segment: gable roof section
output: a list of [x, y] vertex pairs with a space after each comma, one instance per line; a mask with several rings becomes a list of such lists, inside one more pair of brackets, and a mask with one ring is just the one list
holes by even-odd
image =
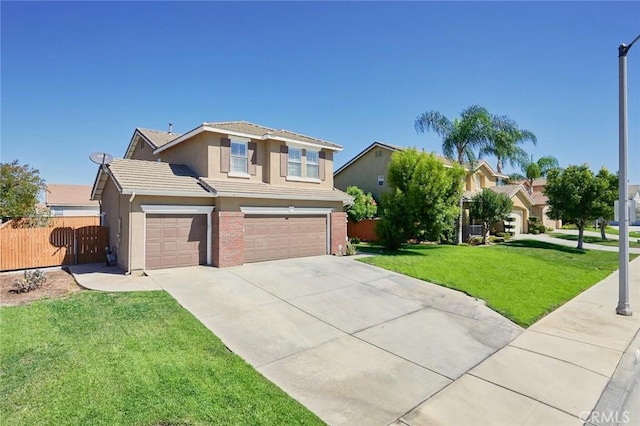
[[[384, 142], [375, 141], [334, 172], [334, 177], [336, 176], [374, 148], [382, 148], [393, 152], [406, 150], [408, 148]], [[502, 174], [498, 174], [485, 160], [479, 160], [472, 169], [470, 163], [465, 163], [463, 166], [465, 170], [469, 171], [470, 170], [477, 171], [481, 166], [485, 166], [489, 170], [492, 175], [505, 178], [508, 176]], [[445, 157], [435, 154], [434, 154], [436, 158], [446, 166], [451, 168], [455, 162]]]
[[345, 205], [353, 203], [353, 197], [344, 192], [334, 188], [333, 189], [303, 188], [284, 186], [277, 186], [261, 182], [254, 182], [227, 180], [219, 180], [200, 178], [201, 182], [217, 197], [229, 197], [252, 198], [270, 199], [293, 200], [330, 201], [340, 201]]
[[522, 192], [525, 196], [530, 202], [531, 204], [535, 204], [535, 201], [522, 184], [513, 184], [509, 185], [505, 185], [489, 187], [493, 192], [500, 193], [507, 195], [509, 198], [513, 198], [518, 192]]
[[48, 184], [46, 193], [45, 194], [45, 202], [46, 206], [97, 206], [100, 204], [96, 201], [91, 199], [91, 193], [92, 187], [88, 185], [74, 185]]
[[101, 168], [96, 179], [92, 193], [92, 199], [99, 199], [106, 183], [107, 176], [112, 178], [116, 186], [121, 194], [153, 195], [191, 197], [213, 197], [210, 192], [202, 186], [195, 172], [185, 165], [141, 160], [123, 159], [118, 159]]
[[360, 158], [373, 149], [378, 147], [379, 148], [385, 149], [393, 152], [400, 151], [404, 150], [406, 148], [395, 145], [383, 142], [378, 141], [374, 141], [374, 142], [359, 153], [349, 161], [342, 166], [333, 173], [334, 177], [355, 162]]
[[130, 159], [132, 156], [138, 143], [145, 142], [154, 150], [181, 136], [179, 133], [171, 133], [148, 129], [136, 128], [133, 134], [124, 156], [125, 159]]
[[320, 139], [304, 135], [283, 129], [274, 129], [244, 121], [231, 121], [227, 122], [206, 122], [186, 133], [155, 149], [154, 153], [156, 154], [193, 137], [200, 133], [206, 131], [260, 140], [266, 140], [268, 139], [301, 144], [319, 148], [323, 148], [335, 151], [341, 151], [342, 147], [337, 144]]

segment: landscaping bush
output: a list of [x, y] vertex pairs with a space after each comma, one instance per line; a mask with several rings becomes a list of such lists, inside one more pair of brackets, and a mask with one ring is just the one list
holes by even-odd
[[376, 222], [376, 234], [378, 235], [379, 243], [389, 250], [396, 250], [401, 247], [402, 244], [406, 242], [404, 235], [405, 234], [394, 221], [393, 221], [384, 218]]
[[347, 242], [346, 246], [345, 247], [345, 256], [351, 256], [357, 254], [357, 250], [355, 245], [351, 242]]
[[532, 223], [537, 223], [539, 222], [539, 218], [536, 216], [530, 216], [529, 218], [529, 222]]
[[495, 234], [497, 235], [495, 236], [503, 238], [504, 240], [508, 240], [511, 239], [512, 235], [510, 232], [499, 232]]
[[530, 223], [529, 226], [529, 233], [534, 234], [546, 233], [546, 228], [543, 224], [539, 223]]
[[490, 236], [489, 239], [490, 242], [495, 243], [504, 243], [505, 241], [505, 237], [495, 236]]
[[351, 243], [354, 244], [359, 244], [361, 241], [361, 239], [357, 237], [351, 237], [350, 240]]
[[476, 236], [469, 239], [468, 244], [472, 246], [482, 245], [483, 243], [483, 238], [478, 236]]
[[25, 271], [23, 277], [19, 278], [14, 281], [10, 290], [11, 292], [20, 293], [26, 293], [35, 290], [43, 285], [46, 281], [46, 277], [43, 271], [37, 269], [33, 271]]

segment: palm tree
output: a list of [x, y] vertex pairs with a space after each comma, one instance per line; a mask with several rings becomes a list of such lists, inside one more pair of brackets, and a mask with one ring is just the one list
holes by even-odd
[[522, 174], [515, 173], [509, 176], [509, 181], [526, 180], [529, 184], [529, 192], [533, 194], [533, 184], [536, 179], [546, 177], [549, 171], [559, 168], [558, 160], [552, 156], [544, 156], [535, 161], [531, 155], [531, 159], [521, 165]]
[[507, 116], [501, 116], [493, 115], [491, 118], [492, 128], [492, 132], [488, 143], [480, 151], [480, 155], [494, 155], [497, 159], [497, 172], [502, 173], [505, 160], [509, 162], [511, 166], [526, 164], [528, 161], [528, 155], [524, 149], [519, 145], [527, 141], [529, 141], [536, 145], [537, 139], [534, 133], [528, 130], [519, 128], [515, 121]]
[[462, 164], [466, 161], [473, 164], [479, 156], [479, 151], [491, 138], [491, 115], [483, 106], [473, 105], [463, 110], [460, 114], [460, 118], [456, 118], [452, 121], [438, 111], [429, 111], [418, 116], [415, 121], [415, 128], [418, 133], [424, 133], [432, 130], [442, 138], [442, 150], [444, 155], [451, 160]]

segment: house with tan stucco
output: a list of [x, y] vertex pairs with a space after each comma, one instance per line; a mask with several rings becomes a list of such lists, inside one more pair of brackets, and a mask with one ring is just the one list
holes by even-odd
[[[465, 164], [464, 168], [466, 172], [463, 185], [463, 221], [464, 235], [468, 236], [471, 231], [468, 206], [473, 196], [487, 187], [496, 192], [505, 194], [513, 201], [513, 210], [509, 217], [513, 217], [514, 233], [528, 233], [528, 224], [531, 208], [534, 204], [534, 200], [522, 184], [505, 185], [508, 175], [498, 174], [485, 160], [480, 160], [473, 165]], [[403, 150], [403, 147], [383, 142], [376, 141], [370, 145], [334, 172], [334, 185], [345, 192], [348, 186], [358, 186], [366, 193], [370, 192], [377, 201], [381, 200], [382, 193], [390, 189], [387, 180], [387, 170], [393, 153]], [[440, 156], [436, 156], [447, 168], [452, 166], [451, 160]]]
[[99, 167], [90, 198], [99, 201], [105, 224], [109, 227], [111, 249], [116, 253], [118, 265], [126, 271], [196, 265], [231, 266], [254, 262], [295, 257], [342, 253], [346, 238], [346, 206], [353, 201], [347, 194], [333, 187], [333, 156], [343, 148], [335, 143], [281, 129], [274, 129], [243, 121], [204, 123], [183, 134], [136, 128], [123, 157]]

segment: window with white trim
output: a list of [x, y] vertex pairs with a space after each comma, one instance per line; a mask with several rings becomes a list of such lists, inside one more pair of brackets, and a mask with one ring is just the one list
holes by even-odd
[[247, 173], [248, 165], [248, 151], [247, 142], [239, 141], [232, 139], [230, 143], [231, 150], [230, 155], [231, 160], [230, 169], [231, 172], [242, 173]]
[[378, 186], [383, 186], [384, 184], [384, 175], [379, 175], [377, 180], [378, 182]]
[[302, 152], [301, 148], [289, 146], [288, 151], [288, 176], [302, 177]]
[[319, 177], [319, 151], [306, 150], [306, 177], [318, 179]]

